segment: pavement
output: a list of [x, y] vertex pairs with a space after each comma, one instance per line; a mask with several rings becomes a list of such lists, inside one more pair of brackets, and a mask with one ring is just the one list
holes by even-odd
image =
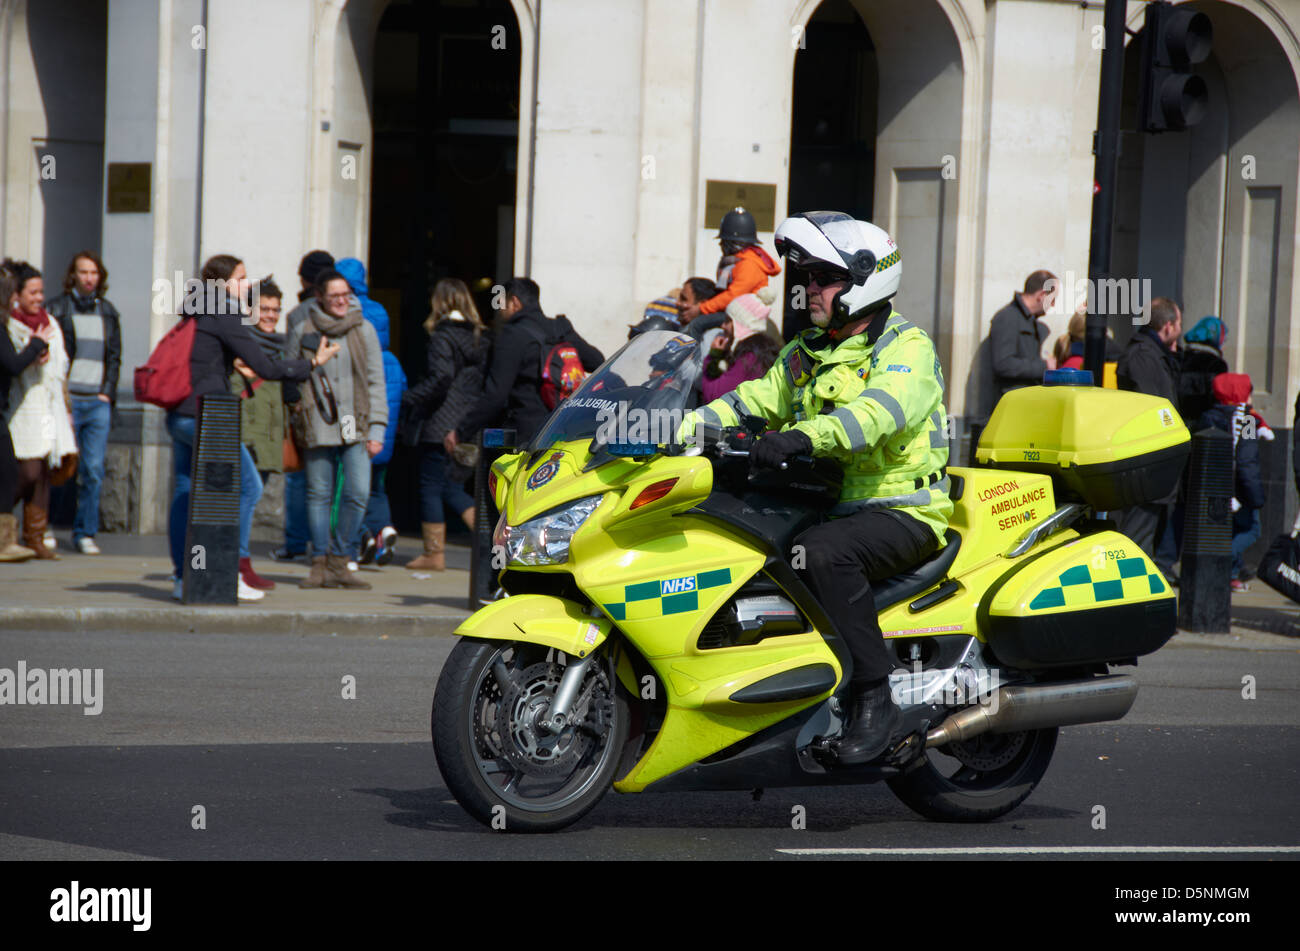
[[359, 577], [372, 585], [372, 590], [302, 589], [297, 584], [309, 575], [307, 562], [277, 563], [268, 556], [275, 543], [252, 543], [254, 570], [277, 585], [262, 600], [234, 605], [186, 605], [172, 599], [171, 566], [165, 535], [100, 534], [96, 540], [104, 554], [85, 556], [73, 551], [69, 533], [57, 532], [59, 560], [0, 565], [0, 617], [6, 630], [121, 630], [205, 633], [243, 633], [436, 635], [451, 633], [468, 614], [469, 548], [448, 540], [446, 572], [413, 572], [401, 566], [422, 550], [418, 538], [400, 538], [394, 562], [386, 566], [360, 566]]
[[[407, 536], [399, 540], [395, 562], [387, 566], [361, 566], [358, 576], [372, 584], [372, 591], [298, 588], [309, 569], [305, 562], [277, 563], [268, 558], [274, 543], [253, 543], [254, 569], [277, 585], [262, 601], [225, 606], [184, 605], [171, 599], [171, 567], [164, 535], [102, 534], [96, 539], [104, 554], [86, 557], [72, 550], [69, 532], [56, 532], [61, 560], [0, 565], [0, 615], [7, 630], [123, 630], [203, 633], [382, 634], [417, 636], [450, 634], [468, 614], [469, 548], [448, 540], [446, 572], [412, 572], [400, 566], [420, 552], [420, 540]], [[1195, 646], [1300, 651], [1300, 606], [1254, 579], [1249, 591], [1232, 595], [1231, 630], [1225, 633], [1179, 633], [1174, 642]]]

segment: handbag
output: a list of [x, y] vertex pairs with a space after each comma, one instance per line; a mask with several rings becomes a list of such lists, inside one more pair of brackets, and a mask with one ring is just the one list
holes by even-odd
[[71, 480], [77, 472], [79, 460], [79, 455], [75, 452], [63, 455], [58, 465], [49, 467], [49, 479], [52, 486], [60, 486]]
[[304, 466], [301, 454], [295, 440], [292, 435], [286, 434], [283, 441], [282, 456], [282, 472], [289, 473], [302, 471]]
[[1260, 563], [1257, 572], [1258, 578], [1264, 583], [1286, 597], [1300, 604], [1300, 540], [1296, 537], [1300, 530], [1300, 517], [1292, 533], [1277, 536], [1268, 549]]

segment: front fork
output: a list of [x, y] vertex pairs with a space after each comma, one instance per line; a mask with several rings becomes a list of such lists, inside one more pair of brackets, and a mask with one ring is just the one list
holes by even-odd
[[563, 731], [568, 724], [568, 718], [587, 672], [598, 653], [592, 652], [584, 658], [566, 666], [559, 685], [546, 716], [538, 721], [538, 726], [554, 735]]

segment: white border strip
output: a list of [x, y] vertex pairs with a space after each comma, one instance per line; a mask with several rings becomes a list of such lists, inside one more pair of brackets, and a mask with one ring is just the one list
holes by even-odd
[[1103, 846], [1091, 847], [1069, 846], [998, 846], [961, 848], [953, 847], [919, 848], [824, 848], [776, 849], [779, 853], [795, 855], [893, 855], [940, 856], [1038, 854], [1173, 854], [1198, 853], [1223, 854], [1284, 853], [1300, 853], [1300, 846]]

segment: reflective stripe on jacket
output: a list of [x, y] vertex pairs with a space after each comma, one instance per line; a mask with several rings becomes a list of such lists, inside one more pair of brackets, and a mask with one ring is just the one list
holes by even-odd
[[941, 541], [952, 509], [945, 469], [949, 457], [942, 371], [932, 342], [925, 332], [892, 311], [873, 345], [864, 331], [834, 346], [817, 347], [826, 332], [813, 327], [789, 342], [765, 377], [743, 383], [735, 390], [697, 410], [684, 421], [683, 431], [691, 432], [696, 419], [731, 427], [744, 415], [762, 416], [771, 426], [802, 431], [810, 438], [815, 455], [834, 457], [845, 470], [840, 502], [830, 514], [842, 515], [869, 508], [888, 507], [900, 509], [931, 526]]

